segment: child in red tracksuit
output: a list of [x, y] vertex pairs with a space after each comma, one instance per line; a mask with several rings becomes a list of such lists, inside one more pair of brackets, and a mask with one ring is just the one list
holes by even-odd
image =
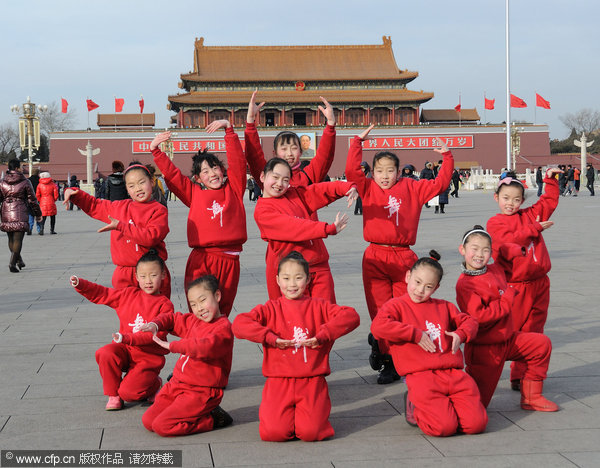
[[329, 353], [335, 340], [359, 326], [359, 316], [354, 309], [333, 304], [323, 299], [312, 298], [304, 294], [310, 279], [308, 262], [297, 252], [292, 252], [280, 262], [277, 280], [282, 296], [254, 308], [251, 312], [239, 314], [233, 322], [234, 336], [263, 344], [263, 373], [266, 378], [259, 413], [259, 430], [261, 439], [267, 441], [286, 441], [296, 437], [305, 441], [322, 440], [335, 435], [329, 420], [331, 405], [325, 376], [330, 374]]
[[292, 172], [288, 162], [279, 158], [273, 158], [266, 165], [260, 177], [264, 187], [263, 197], [257, 201], [254, 217], [260, 231], [262, 239], [268, 242], [266, 257], [266, 276], [269, 299], [276, 299], [281, 293], [276, 281], [279, 261], [293, 250], [299, 251], [310, 264], [311, 278], [308, 290], [311, 297], [321, 297], [335, 304], [334, 284], [328, 261], [329, 255], [322, 239], [330, 235], [335, 235], [346, 227], [348, 220], [347, 215], [338, 213], [334, 222], [330, 224], [314, 220], [311, 215], [319, 209], [344, 196], [349, 196], [349, 207], [357, 196], [356, 190], [350, 182], [331, 182], [315, 184], [305, 187], [290, 187]]
[[222, 162], [213, 154], [201, 151], [193, 157], [192, 176], [196, 183], [184, 176], [164, 152], [159, 149], [159, 145], [170, 138], [171, 132], [165, 132], [157, 135], [150, 145], [155, 163], [162, 172], [170, 190], [189, 208], [187, 227], [188, 246], [193, 249], [188, 258], [184, 280], [185, 288], [195, 278], [208, 274], [214, 275], [218, 280], [222, 294], [220, 312], [226, 316], [230, 315], [237, 292], [240, 273], [239, 257], [243, 246], [247, 239], [246, 222], [246, 215], [243, 203], [243, 197], [246, 187], [246, 162], [239, 139], [228, 120], [218, 120], [208, 125], [207, 130], [210, 134], [220, 128], [225, 128], [225, 141], [228, 165], [227, 173]]
[[[548, 170], [544, 181], [546, 185], [545, 193], [530, 207], [521, 210], [525, 192], [524, 187], [514, 173], [506, 173], [501, 179], [494, 197], [501, 212], [488, 220], [487, 229], [492, 238], [492, 255], [496, 263], [503, 268], [509, 285], [514, 287], [519, 293], [514, 299], [512, 313], [514, 329], [518, 331], [543, 333], [548, 311], [550, 296], [550, 282], [547, 274], [551, 267], [550, 258], [541, 232], [554, 224], [549, 218], [558, 205], [559, 191], [556, 175], [562, 171], [555, 168]], [[513, 243], [525, 248], [527, 255], [509, 262], [497, 254], [505, 243]], [[519, 391], [519, 383], [524, 376], [525, 366], [517, 361], [511, 364], [511, 385], [514, 390]]]
[[[223, 391], [227, 384], [232, 362], [233, 340], [231, 324], [226, 316], [220, 314], [219, 303], [222, 296], [216, 278], [212, 275], [207, 275], [190, 282], [186, 295], [193, 313], [161, 314], [141, 330], [160, 334], [154, 337], [154, 341], [171, 352], [181, 353], [174, 370], [173, 376], [161, 390], [152, 406], [144, 413], [142, 421], [145, 427], [161, 436], [185, 435], [208, 431], [232, 424], [232, 417], [219, 406], [223, 396]], [[181, 340], [169, 343], [158, 337], [166, 331], [180, 337]]]
[[[69, 188], [65, 190], [63, 204], [68, 207], [70, 202], [81, 208], [90, 216], [107, 224], [97, 232], [111, 231], [111, 242], [110, 247], [112, 260], [116, 267], [112, 279], [113, 288], [137, 287], [136, 266], [141, 256], [153, 248], [165, 262], [168, 257], [164, 240], [169, 231], [167, 208], [152, 199], [152, 193], [155, 182], [147, 167], [137, 162], [132, 162], [124, 172], [124, 179], [130, 199], [112, 201], [96, 198], [77, 188]], [[165, 275], [159, 292], [169, 298], [171, 293], [170, 274], [165, 265]]]
[[[321, 97], [324, 106], [317, 106], [328, 122], [320, 140], [315, 156], [306, 167], [301, 168], [300, 159], [302, 152], [300, 140], [296, 133], [289, 131], [280, 132], [274, 139], [274, 156], [286, 160], [292, 169], [292, 174], [289, 184], [295, 187], [306, 186], [324, 181], [334, 159], [336, 134], [335, 129], [335, 114], [333, 108], [325, 99]], [[251, 174], [262, 189], [261, 174], [265, 166], [266, 162], [258, 134], [255, 122], [264, 103], [257, 105], [255, 99], [258, 91], [254, 91], [249, 104], [245, 134], [245, 145], [246, 155]], [[315, 212], [311, 219], [318, 220]]]
[[[137, 287], [127, 287], [116, 289], [109, 288], [81, 279], [76, 276], [71, 276], [70, 281], [75, 290], [92, 302], [114, 308], [120, 321], [119, 332], [113, 334], [113, 342], [97, 350], [95, 355], [103, 382], [104, 394], [109, 397], [105, 410], [120, 410], [123, 406], [123, 400], [128, 401], [152, 400], [162, 384], [159, 374], [165, 363], [164, 355], [168, 353], [160, 346], [153, 342], [151, 335], [139, 332], [143, 325], [160, 314], [173, 314], [173, 306], [170, 300], [158, 292], [166, 272], [165, 263], [153, 248], [140, 258], [136, 267]], [[165, 338], [167, 333], [162, 333], [161, 337]]]
[[431, 250], [430, 257], [420, 258], [406, 274], [407, 291], [405, 295], [391, 299], [379, 311], [372, 323], [371, 330], [375, 338], [387, 340], [398, 373], [405, 375], [408, 392], [404, 395], [406, 421], [412, 425], [418, 425], [423, 432], [433, 436], [449, 436], [459, 431], [472, 434], [484, 431], [488, 420], [486, 411], [482, 404], [476, 383], [463, 369], [463, 359], [460, 349], [461, 343], [473, 339], [477, 332], [477, 321], [468, 315], [462, 313], [450, 302], [430, 298], [434, 291], [438, 288], [443, 272], [437, 252]]
[[[422, 207], [430, 199], [446, 190], [450, 183], [454, 166], [453, 156], [446, 146], [442, 145], [436, 152], [443, 154], [443, 163], [436, 179], [430, 180], [415, 180], [408, 178], [399, 178], [399, 160], [395, 154], [387, 151], [379, 152], [373, 158], [372, 178], [367, 178], [361, 167], [363, 156], [363, 143], [374, 126], [372, 125], [352, 141], [347, 160], [346, 171], [347, 180], [356, 184], [363, 206], [363, 235], [365, 240], [370, 243], [363, 256], [362, 271], [365, 296], [370, 317], [372, 321], [381, 307], [393, 297], [398, 297], [406, 293], [405, 277], [407, 272], [418, 258], [410, 247], [415, 244]], [[386, 342], [377, 342], [369, 335], [372, 352], [369, 360], [373, 370], [380, 370], [377, 382], [381, 384], [388, 384], [399, 378], [395, 371]]]
[[[517, 290], [512, 286], [507, 285], [504, 270], [497, 264], [488, 265], [492, 250], [492, 238], [481, 226], [475, 226], [464, 235], [459, 251], [464, 257], [463, 271], [456, 284], [457, 303], [461, 311], [475, 318], [479, 323], [478, 335], [469, 343], [465, 345], [466, 372], [473, 377], [479, 388], [482, 404], [487, 407], [492, 397], [506, 361], [520, 362], [526, 367], [521, 386], [521, 407], [528, 410], [545, 411], [558, 411], [558, 406], [542, 396], [543, 381], [546, 377], [552, 348], [550, 340], [547, 336], [540, 333], [514, 331], [511, 314], [515, 312], [514, 305]], [[498, 255], [506, 262], [522, 258], [526, 252], [524, 248], [514, 244], [504, 244], [500, 249]]]

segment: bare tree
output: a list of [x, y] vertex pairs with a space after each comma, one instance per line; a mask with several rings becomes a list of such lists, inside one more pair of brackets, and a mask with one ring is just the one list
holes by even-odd
[[569, 113], [559, 117], [562, 123], [571, 130], [575, 130], [579, 134], [583, 132], [590, 134], [600, 129], [600, 111], [585, 108], [573, 114]]
[[68, 130], [73, 128], [76, 118], [76, 112], [73, 110], [66, 113], [62, 113], [58, 103], [55, 101], [48, 105], [47, 111], [39, 114], [40, 118], [40, 127], [42, 132], [49, 136], [51, 132]]
[[5, 124], [0, 127], [0, 162], [5, 162], [12, 158], [16, 157], [17, 151], [20, 145], [19, 141], [19, 137], [17, 128], [13, 125], [9, 124]]

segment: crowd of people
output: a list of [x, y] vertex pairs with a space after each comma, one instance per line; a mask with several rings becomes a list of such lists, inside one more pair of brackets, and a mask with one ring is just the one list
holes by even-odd
[[[541, 179], [546, 188], [534, 205], [524, 209], [525, 187], [513, 172], [503, 173], [494, 195], [500, 211], [483, 226], [468, 228], [459, 243], [464, 266], [456, 287], [456, 305], [433, 296], [444, 274], [437, 251], [419, 259], [411, 248], [416, 242], [422, 208], [431, 206], [443, 214], [450, 191], [457, 198], [461, 179], [450, 150], [440, 142], [438, 163], [427, 163], [417, 179], [413, 165], [401, 168], [396, 153], [379, 151], [370, 163], [363, 161], [363, 145], [374, 125], [352, 139], [346, 163], [346, 180], [324, 182], [335, 152], [335, 113], [325, 98], [319, 108], [327, 122], [313, 159], [306, 165], [301, 165], [302, 141], [291, 131], [279, 132], [274, 141], [274, 157], [266, 161], [255, 122], [264, 103], [257, 103], [255, 91], [248, 106], [244, 150], [229, 120], [217, 120], [206, 127], [209, 133], [225, 130], [227, 169], [217, 156], [203, 150], [194, 155], [191, 178], [181, 172], [159, 147], [172, 136], [167, 131], [156, 136], [150, 146], [154, 163], [164, 177], [161, 183], [150, 166], [134, 161], [126, 168], [116, 160], [112, 171], [93, 197], [74, 184], [64, 190], [64, 206], [74, 205], [104, 224], [97, 232], [110, 232], [110, 254], [115, 267], [110, 288], [73, 275], [69, 280], [77, 292], [91, 301], [114, 308], [121, 323], [111, 342], [95, 352], [109, 411], [122, 410], [125, 402], [148, 400], [152, 404], [141, 419], [145, 428], [163, 436], [185, 435], [229, 426], [233, 419], [220, 405], [230, 375], [235, 337], [259, 343], [263, 348], [262, 370], [266, 380], [258, 416], [261, 440], [321, 440], [335, 435], [329, 420], [331, 407], [326, 378], [330, 372], [329, 353], [336, 339], [355, 330], [360, 320], [356, 309], [339, 304], [323, 238], [336, 235], [346, 228], [349, 217], [340, 213], [327, 222], [319, 220], [317, 210], [345, 196], [363, 218], [363, 238], [369, 243], [362, 260], [363, 285], [371, 325], [369, 362], [384, 386], [405, 377], [404, 411], [407, 422], [434, 436], [483, 432], [487, 424], [487, 407], [496, 388], [505, 361], [513, 361], [510, 380], [524, 410], [551, 412], [560, 408], [542, 395], [551, 352], [550, 340], [543, 332], [548, 312], [550, 259], [541, 233], [553, 225], [550, 218], [560, 199], [562, 170], [550, 167]], [[265, 280], [269, 300], [229, 320], [240, 278], [240, 255], [247, 237], [244, 195], [249, 187], [246, 166], [262, 195], [255, 198], [254, 219], [267, 246]], [[161, 184], [188, 206], [187, 237], [191, 251], [183, 275], [189, 311], [176, 313], [170, 300], [171, 283], [165, 239], [170, 229], [166, 204], [157, 193]], [[31, 184], [14, 163], [0, 186], [2, 193], [2, 230], [9, 232], [9, 247], [29, 229], [26, 205], [43, 230], [48, 215], [54, 232], [53, 212], [37, 204]], [[181, 353], [171, 377], [165, 384], [159, 375], [168, 352]], [[40, 188], [49, 175], [41, 174], [37, 192], [57, 199], [56, 190]], [[11, 271], [22, 263], [19, 247], [12, 248]], [[15, 205], [18, 191], [28, 204]], [[180, 337], [179, 341], [167, 341], [168, 334]]]

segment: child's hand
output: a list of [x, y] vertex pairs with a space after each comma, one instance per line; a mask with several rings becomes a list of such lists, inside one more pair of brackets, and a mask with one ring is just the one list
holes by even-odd
[[320, 345], [316, 337], [315, 337], [308, 339], [300, 343], [301, 346], [306, 347], [313, 349], [314, 349], [320, 346]]
[[163, 132], [155, 136], [150, 145], [150, 150], [152, 151], [157, 148], [158, 148], [160, 144], [170, 139], [171, 137], [171, 132], [167, 131], [168, 132]]
[[208, 133], [212, 133], [220, 129], [221, 128], [230, 128], [231, 126], [230, 122], [225, 119], [221, 119], [223, 120], [217, 120], [210, 123], [206, 128], [206, 132]]
[[322, 112], [325, 117], [327, 121], [327, 124], [331, 126], [335, 126], [336, 122], [335, 117], [335, 113], [332, 106], [330, 104], [326, 99], [321, 96], [320, 97], [321, 101], [324, 103], [324, 107], [320, 105], [319, 104], [318, 109]]
[[462, 343], [462, 341], [459, 335], [455, 332], [451, 332], [445, 331], [445, 335], [452, 336], [452, 354], [454, 354], [459, 350]]
[[556, 167], [552, 168], [549, 168], [546, 173], [546, 177], [549, 178], [553, 178], [555, 175], [563, 173], [564, 172], [560, 169]]
[[336, 216], [336, 218], [333, 224], [336, 226], [336, 234], [342, 231], [347, 226], [349, 219], [347, 215], [347, 214], [338, 212]]
[[67, 209], [69, 206], [69, 200], [72, 194], [76, 192], [77, 191], [70, 188], [68, 188], [64, 190], [64, 199], [63, 204]]
[[353, 203], [357, 200], [359, 195], [357, 190], [355, 186], [352, 186], [346, 193], [346, 197], [348, 197], [348, 208], [350, 208]]
[[432, 353], [436, 351], [436, 347], [427, 333], [423, 332], [420, 340], [418, 344], [421, 348], [428, 352], [432, 352]]
[[540, 216], [538, 215], [536, 219], [536, 223], [537, 222], [541, 225], [543, 230], [545, 230], [549, 228], [554, 225], [554, 222], [552, 221], [540, 221]]
[[123, 338], [123, 336], [118, 332], [114, 333], [112, 333], [112, 340], [117, 343], [121, 343]]
[[434, 148], [434, 151], [441, 154], [449, 151], [448, 147], [443, 143], [441, 138], [437, 137], [436, 138], [440, 147], [438, 148]]
[[156, 335], [158, 331], [158, 326], [154, 323], [153, 322], [149, 322], [139, 327], [138, 331], [143, 332], [150, 332]]
[[372, 124], [369, 127], [360, 134], [358, 135], [360, 139], [365, 140], [372, 139], [369, 137], [368, 136], [370, 132], [374, 127], [376, 125]]
[[115, 230], [120, 222], [109, 215], [108, 216], [109, 220], [110, 218], [110, 223], [106, 224], [104, 227], [100, 228], [97, 232], [100, 233], [108, 231]]
[[280, 349], [286, 349], [286, 348], [294, 346], [296, 344], [291, 340], [286, 340], [279, 338], [277, 338], [276, 341], [276, 347]]
[[162, 347], [168, 350], [170, 350], [170, 343], [161, 339], [156, 335], [153, 336], [153, 341], [155, 342]]
[[255, 90], [252, 95], [248, 106], [247, 123], [254, 123], [259, 114], [261, 109], [265, 103], [264, 101], [257, 105], [255, 100], [258, 90]]
[[73, 287], [75, 287], [79, 285], [79, 278], [77, 276], [73, 275], [70, 278], [70, 282]]
[[35, 219], [37, 223], [41, 223], [43, 220], [43, 216], [38, 216], [40, 217], [36, 217]]

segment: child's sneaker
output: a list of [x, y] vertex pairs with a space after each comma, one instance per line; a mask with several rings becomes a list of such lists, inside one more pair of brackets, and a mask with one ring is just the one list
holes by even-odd
[[368, 338], [368, 343], [371, 347], [371, 353], [369, 356], [369, 363], [372, 369], [378, 371], [380, 370], [383, 364], [382, 361], [382, 356], [379, 349], [378, 342], [370, 332]]
[[415, 420], [414, 413], [414, 406], [408, 397], [408, 391], [405, 391], [404, 396], [405, 418], [406, 422], [410, 425], [416, 427], [417, 425], [416, 418]]
[[381, 385], [385, 385], [390, 384], [400, 379], [399, 375], [395, 369], [392, 359], [391, 355], [382, 355], [382, 366], [377, 379], [377, 383]]
[[114, 411], [121, 410], [123, 407], [123, 400], [118, 396], [109, 396], [108, 401], [105, 408], [108, 411]]
[[214, 428], [219, 428], [226, 427], [232, 424], [233, 420], [231, 416], [224, 410], [219, 406], [215, 407], [210, 413], [210, 414], [213, 419], [214, 423]]

